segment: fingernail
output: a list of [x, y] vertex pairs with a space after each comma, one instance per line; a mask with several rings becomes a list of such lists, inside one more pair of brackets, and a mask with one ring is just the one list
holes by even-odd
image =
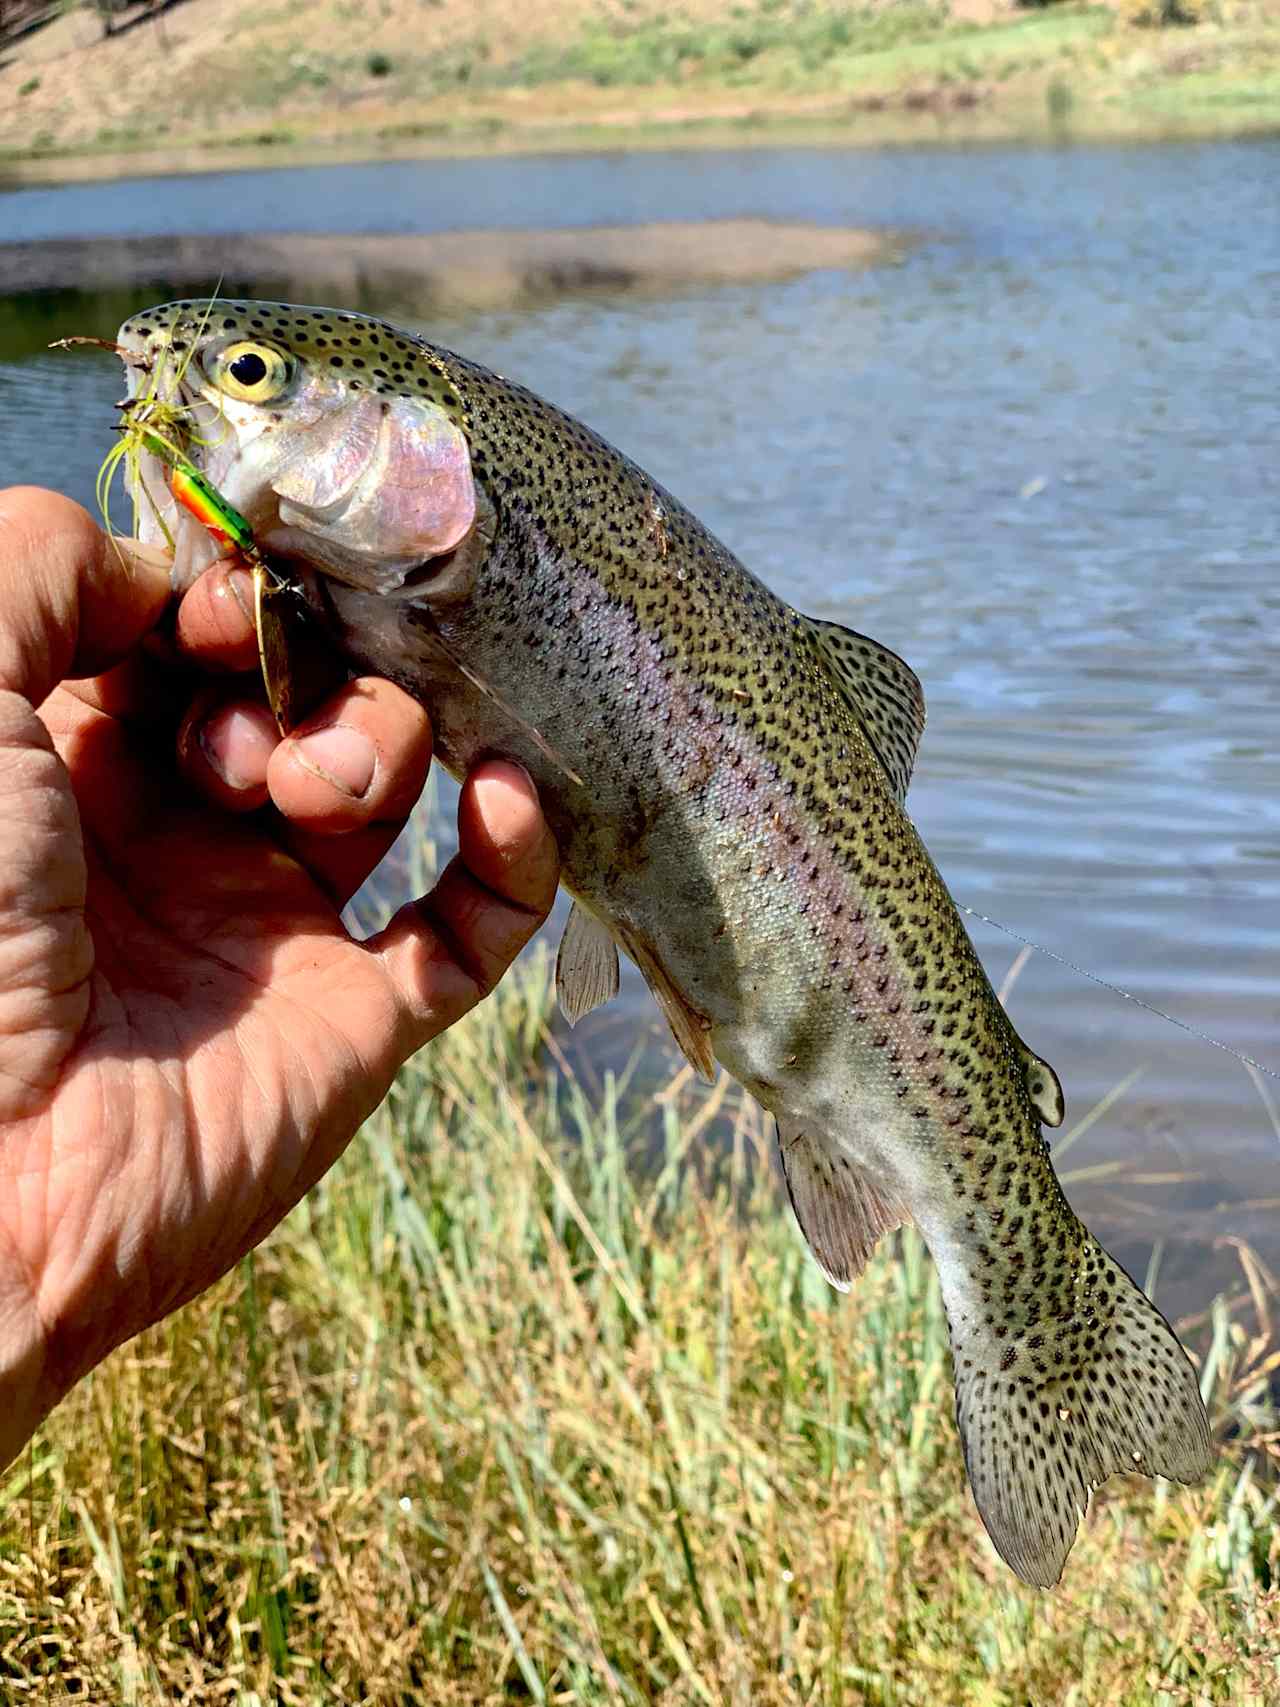
[[[198, 743], [209, 766], [228, 788], [239, 790], [257, 785], [266, 768], [274, 743], [255, 718], [240, 710], [215, 712], [198, 730]], [[250, 754], [254, 760], [254, 771], [250, 774], [235, 758], [237, 751], [242, 761]]]
[[336, 724], [299, 739], [295, 742], [297, 757], [304, 767], [352, 798], [361, 798], [369, 788], [376, 772], [376, 752], [371, 740], [361, 732], [343, 724]]
[[252, 577], [243, 569], [235, 568], [227, 571], [224, 584], [240, 610], [246, 621], [252, 625], [254, 621], [253, 611], [254, 597]]
[[126, 559], [139, 566], [154, 568], [169, 568], [173, 559], [173, 553], [168, 548], [143, 542], [131, 537], [111, 535], [111, 544]]
[[507, 768], [519, 774], [529, 786], [530, 792], [536, 796], [537, 789], [531, 774], [522, 763], [512, 758], [502, 757], [504, 758], [488, 761], [495, 771], [499, 766]]

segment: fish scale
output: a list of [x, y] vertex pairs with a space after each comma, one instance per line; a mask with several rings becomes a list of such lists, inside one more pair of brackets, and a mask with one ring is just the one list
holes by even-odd
[[[636, 960], [691, 1062], [706, 1074], [722, 1063], [775, 1114], [787, 1191], [817, 1260], [835, 1285], [848, 1286], [885, 1230], [913, 1218], [937, 1262], [952, 1336], [960, 1433], [978, 1508], [1000, 1554], [1031, 1583], [1056, 1582], [1092, 1488], [1111, 1472], [1134, 1468], [1194, 1480], [1210, 1462], [1210, 1439], [1192, 1368], [1167, 1323], [1074, 1216], [1055, 1177], [1041, 1124], [1063, 1118], [1057, 1076], [1023, 1044], [994, 994], [958, 912], [902, 804], [925, 714], [918, 681], [898, 657], [868, 637], [799, 615], [761, 583], [667, 491], [588, 428], [509, 380], [381, 322], [334, 310], [230, 302], [168, 305], [133, 318], [119, 336], [140, 371], [152, 371], [164, 350], [191, 354], [180, 388], [201, 432], [189, 452], [247, 514], [264, 548], [283, 552], [311, 582], [354, 667], [387, 673], [431, 708], [439, 756], [457, 775], [495, 751], [520, 760], [535, 778], [575, 901], [557, 969], [562, 1005], [574, 1021], [616, 992], [618, 947]], [[462, 443], [475, 518], [454, 548], [405, 563], [380, 548], [382, 512], [412, 522], [416, 487], [394, 479], [401, 457], [431, 487], [437, 443], [445, 501]], [[290, 471], [356, 443], [341, 431], [370, 393], [378, 399], [378, 452], [342, 474], [351, 496], [285, 512]], [[287, 384], [256, 402], [227, 377], [225, 351], [258, 349], [287, 363]]]

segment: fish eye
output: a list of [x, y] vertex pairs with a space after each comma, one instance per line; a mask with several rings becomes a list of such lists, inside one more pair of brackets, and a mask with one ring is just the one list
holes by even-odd
[[228, 371], [238, 384], [247, 387], [253, 387], [265, 378], [268, 370], [265, 361], [257, 352], [249, 351], [239, 356], [228, 365]]
[[212, 377], [221, 390], [234, 399], [251, 403], [266, 403], [277, 397], [284, 389], [290, 377], [290, 364], [280, 352], [268, 345], [251, 342], [239, 342], [229, 346], [219, 354], [214, 365]]

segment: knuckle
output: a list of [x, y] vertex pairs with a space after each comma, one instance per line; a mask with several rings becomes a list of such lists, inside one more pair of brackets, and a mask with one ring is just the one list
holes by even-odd
[[60, 494], [33, 487], [14, 487], [0, 493], [0, 549], [6, 559], [19, 563], [33, 558], [62, 567], [97, 558], [102, 534], [87, 511], [76, 502]]

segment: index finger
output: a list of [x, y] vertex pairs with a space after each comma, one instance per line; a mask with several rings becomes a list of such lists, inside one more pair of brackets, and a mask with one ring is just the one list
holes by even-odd
[[455, 1021], [491, 991], [521, 948], [528, 942], [551, 908], [559, 878], [558, 850], [540, 808], [534, 785], [523, 769], [510, 761], [490, 760], [477, 767], [465, 782], [459, 804], [459, 853], [442, 874], [431, 894], [402, 908], [387, 927], [365, 945], [380, 960], [395, 993], [403, 1026], [394, 1046], [400, 1060]]
[[242, 674], [258, 668], [258, 643], [253, 613], [254, 599], [252, 575], [240, 559], [229, 557], [218, 560], [195, 581], [178, 606], [175, 635], [181, 651], [201, 668]]

